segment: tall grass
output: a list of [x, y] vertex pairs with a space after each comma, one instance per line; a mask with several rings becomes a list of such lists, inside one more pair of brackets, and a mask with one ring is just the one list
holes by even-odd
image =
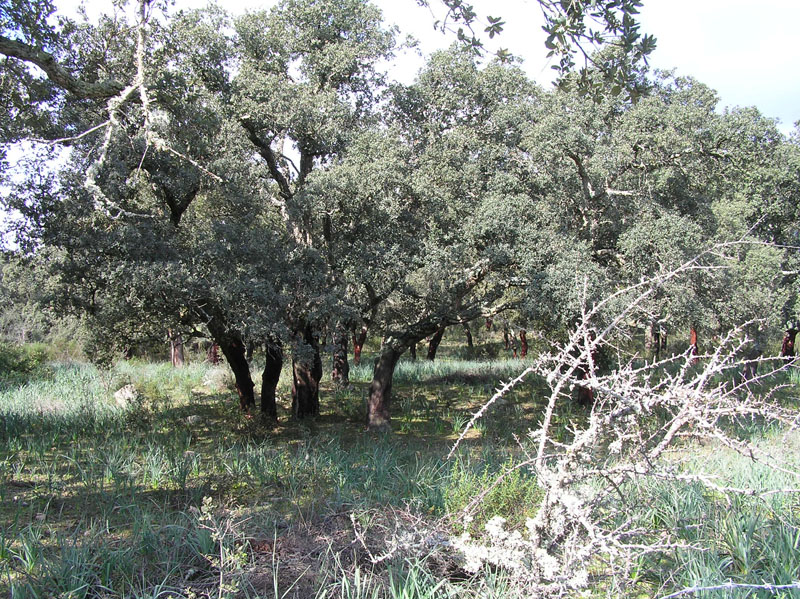
[[120, 412], [110, 399], [104, 387], [98, 370], [89, 365], [54, 365], [46, 376], [34, 379], [26, 383], [0, 390], [0, 439], [6, 439], [27, 435], [52, 435], [67, 434], [71, 436], [94, 433], [116, 427], [113, 423], [121, 417]]
[[[443, 459], [454, 433], [461, 429], [474, 400], [523, 368], [521, 362], [438, 361], [400, 362], [396, 380], [398, 427], [408, 433], [377, 437], [362, 433], [349, 421], [324, 416], [315, 423], [285, 423], [272, 430], [239, 414], [224, 370], [199, 364], [176, 370], [168, 365], [123, 363], [104, 371], [85, 365], [54, 365], [27, 382], [0, 390], [0, 591], [16, 597], [201, 597], [206, 595], [235, 597], [398, 598], [524, 597], [527, 592], [501, 569], [467, 576], [447, 546], [441, 527], [459, 535], [459, 511], [520, 459], [522, 450], [500, 433], [538, 417], [534, 385], [496, 413], [453, 461]], [[646, 597], [673, 589], [727, 581], [780, 583], [800, 579], [800, 513], [795, 494], [765, 493], [795, 485], [789, 475], [763, 467], [742, 456], [714, 447], [687, 447], [675, 467], [691, 473], [696, 464], [712, 465], [721, 485], [752, 489], [754, 495], [731, 501], [701, 485], [661, 481], [621, 490], [618, 518], [634, 518], [655, 535], [667, 531], [686, 547], [642, 556], [632, 576]], [[508, 518], [507, 526], [521, 530], [541, 499], [533, 472], [519, 468], [490, 490], [474, 515], [468, 531], [479, 537], [485, 522], [497, 514]], [[411, 557], [400, 554], [373, 565], [354, 539], [352, 524], [341, 515], [351, 513], [377, 554], [406, 532], [393, 530], [385, 518], [390, 509], [407, 514], [416, 527], [439, 526], [430, 546]], [[360, 406], [364, 383], [371, 378], [371, 366], [353, 368], [354, 390], [323, 394], [327, 415], [345, 401]], [[796, 462], [800, 439], [761, 430], [762, 444]], [[275, 547], [308, 529], [314, 534], [309, 546], [288, 556]], [[135, 386], [142, 399], [120, 407], [112, 393], [128, 383]], [[573, 408], [560, 416], [566, 431], [581, 414]], [[599, 571], [596, 596], [608, 594]], [[265, 553], [256, 547], [265, 539], [274, 546]]]
[[[513, 359], [498, 361], [474, 360], [438, 358], [434, 361], [405, 359], [398, 362], [395, 370], [394, 381], [399, 384], [435, 383], [448, 382], [484, 382], [488, 384], [496, 385], [498, 380], [503, 380], [516, 375], [525, 368], [525, 363], [521, 360]], [[351, 380], [362, 382], [368, 382], [372, 379], [373, 367], [371, 363], [362, 362], [359, 366], [352, 366], [350, 373]]]
[[[669, 533], [684, 543], [685, 547], [658, 554], [643, 555], [639, 562], [640, 569], [634, 574], [654, 587], [677, 588], [707, 587], [727, 582], [758, 585], [765, 583], [784, 585], [800, 580], [800, 513], [797, 509], [797, 494], [789, 491], [798, 485], [792, 475], [756, 462], [750, 457], [719, 447], [697, 448], [687, 455], [683, 468], [686, 473], [701, 471], [715, 476], [714, 483], [721, 488], [748, 489], [748, 494], [716, 492], [700, 482], [682, 483], [675, 481], [648, 482], [629, 494], [630, 505], [635, 506], [642, 525], [652, 530], [654, 535], [661, 531]], [[798, 465], [800, 442], [797, 436], [767, 434], [760, 445], [787, 458], [789, 464]], [[699, 592], [700, 597], [776, 597], [766, 590], [734, 589], [724, 592]], [[784, 597], [800, 597], [800, 590], [784, 591]]]

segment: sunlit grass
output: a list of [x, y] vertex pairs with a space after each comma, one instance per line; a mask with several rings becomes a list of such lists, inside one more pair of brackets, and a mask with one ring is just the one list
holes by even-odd
[[[468, 437], [459, 455], [449, 462], [443, 458], [477, 406], [489, 398], [500, 381], [516, 376], [524, 367], [523, 361], [401, 360], [395, 380], [392, 436], [374, 436], [363, 431], [363, 411], [371, 364], [352, 368], [350, 388], [337, 391], [324, 379], [321, 417], [299, 423], [287, 419], [290, 398], [286, 373], [279, 389], [281, 420], [276, 426], [240, 415], [227, 369], [198, 363], [177, 370], [166, 364], [121, 363], [108, 370], [80, 364], [48, 366], [27, 382], [0, 391], [0, 592], [22, 597], [68, 596], [73, 597], [200, 597], [208, 587], [218, 596], [257, 597], [291, 591], [304, 597], [519, 596], [520, 589], [508, 583], [502, 572], [484, 572], [475, 579], [449, 580], [423, 562], [388, 561], [375, 568], [343, 561], [341, 550], [354, 541], [353, 525], [344, 515], [353, 514], [360, 532], [385, 538], [388, 510], [399, 510], [439, 527], [445, 521], [453, 534], [461, 533], [458, 514], [501, 473], [524, 458], [512, 435], [524, 436], [542, 414], [542, 383], [532, 379], [493, 408]], [[672, 482], [648, 483], [624, 493], [628, 512], [654, 531], [669, 530], [699, 549], [643, 556], [633, 575], [645, 594], [660, 588], [722, 580], [782, 582], [800, 576], [800, 525], [795, 494], [770, 493], [794, 485], [789, 476], [762, 467], [747, 457], [709, 446], [684, 447], [680, 458], [686, 473], [697, 463], [719, 476], [719, 484], [748, 488], [768, 495], [742, 498], [735, 506], [702, 486]], [[469, 532], [480, 536], [483, 524], [494, 515], [505, 515], [511, 527], [521, 528], [542, 500], [532, 471], [523, 467], [490, 491], [473, 516]], [[303, 537], [311, 529], [316, 536], [304, 565], [261, 547]], [[796, 461], [800, 441], [773, 429], [752, 431], [754, 439]], [[580, 407], [568, 405], [552, 419], [555, 435], [566, 434], [585, 415]], [[138, 400], [118, 405], [113, 392], [128, 384], [137, 389]], [[310, 566], [320, 573], [312, 582], [306, 571]]]

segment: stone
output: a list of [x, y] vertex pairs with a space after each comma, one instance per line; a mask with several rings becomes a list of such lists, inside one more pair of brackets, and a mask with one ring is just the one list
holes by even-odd
[[122, 408], [127, 408], [138, 400], [140, 396], [138, 392], [133, 384], [127, 384], [114, 393], [114, 398], [118, 406]]

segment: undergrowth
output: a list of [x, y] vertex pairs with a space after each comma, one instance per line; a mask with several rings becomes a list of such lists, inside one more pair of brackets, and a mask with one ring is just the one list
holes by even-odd
[[[477, 538], [496, 515], [504, 515], [509, 530], [522, 530], [543, 498], [530, 469], [518, 468], [526, 432], [541, 418], [540, 384], [534, 380], [494, 408], [451, 461], [443, 458], [471, 415], [498, 383], [518, 371], [520, 362], [401, 362], [396, 381], [396, 434], [385, 436], [366, 435], [360, 427], [368, 367], [353, 368], [351, 388], [335, 391], [325, 386], [322, 417], [301, 423], [283, 420], [275, 427], [241, 416], [227, 371], [200, 363], [176, 370], [167, 365], [128, 362], [103, 371], [85, 364], [38, 365], [29, 379], [0, 390], [0, 591], [15, 597], [313, 597], [317, 598], [524, 597], [527, 592], [500, 567], [469, 574], [447, 539], [466, 530]], [[800, 520], [796, 496], [777, 493], [743, 498], [735, 504], [696, 485], [662, 481], [620, 490], [620, 516], [635, 518], [656, 537], [662, 531], [679, 532], [686, 548], [642, 555], [630, 578], [645, 596], [716, 580], [789, 582], [800, 578]], [[695, 447], [692, 455], [707, 468], [711, 460], [726, 483], [766, 491], [790, 486], [788, 480], [713, 447]], [[554, 430], [568, 439], [572, 425], [586, 415], [576, 406], [555, 414]], [[598, 563], [593, 595], [611, 596]], [[788, 443], [777, 431], [757, 431], [765, 444]], [[136, 400], [119, 402], [113, 394], [127, 385], [136, 389]], [[288, 386], [278, 387], [283, 416], [288, 409]], [[466, 519], [463, 510], [479, 495], [483, 499]], [[680, 466], [691, 471], [691, 459]]]

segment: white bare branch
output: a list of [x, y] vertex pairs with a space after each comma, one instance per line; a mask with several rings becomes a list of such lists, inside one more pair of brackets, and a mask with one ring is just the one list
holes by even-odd
[[[624, 587], [638, 556], [683, 548], [701, 552], [707, 549], [683, 541], [678, 530], [644, 528], [631, 517], [619, 518], [619, 504], [626, 501], [626, 490], [647, 480], [701, 485], [730, 506], [736, 496], [750, 497], [752, 501], [764, 501], [777, 494], [800, 494], [800, 472], [795, 462], [735, 434], [736, 425], [756, 420], [792, 431], [800, 426], [798, 415], [771, 398], [782, 387], [780, 375], [794, 365], [779, 357], [751, 358], [750, 341], [745, 333], [756, 323], [745, 323], [719, 338], [713, 351], [698, 356], [688, 352], [644, 365], [634, 356], [626, 361], [620, 351], [619, 366], [605, 373], [596, 359], [600, 351], [631, 335], [625, 328], [647, 316], [644, 301], [664, 283], [685, 275], [718, 267], [705, 265], [702, 257], [726, 252], [745, 241], [740, 240], [713, 247], [674, 269], [621, 290], [586, 309], [566, 343], [541, 356], [514, 379], [503, 385], [475, 415], [449, 454], [453, 454], [468, 428], [504, 395], [527, 377], [538, 376], [550, 387], [541, 425], [529, 435], [535, 449], [522, 448], [524, 459], [499, 474], [492, 485], [474, 497], [464, 510], [465, 523], [493, 488], [512, 472], [530, 468], [543, 495], [535, 517], [528, 520], [526, 533], [504, 530], [502, 519], [490, 522], [485, 539], [474, 540], [464, 535], [452, 543], [476, 564], [487, 562], [503, 566], [541, 590], [541, 596], [564, 597], [589, 586], [588, 572], [602, 559], [604, 571]], [[789, 481], [778, 488], [749, 487], [731, 482], [725, 475], [704, 471], [701, 463], [686, 471], [674, 449], [694, 441], [740, 456], [783, 475], [780, 480]], [[556, 412], [582, 388], [593, 400], [586, 421], [565, 437], [557, 437], [551, 426]], [[790, 585], [740, 585], [729, 584], [688, 589], [664, 597], [676, 597], [704, 590], [747, 588], [766, 590], [800, 588], [797, 583]], [[624, 299], [617, 313], [602, 315], [615, 299]]]

